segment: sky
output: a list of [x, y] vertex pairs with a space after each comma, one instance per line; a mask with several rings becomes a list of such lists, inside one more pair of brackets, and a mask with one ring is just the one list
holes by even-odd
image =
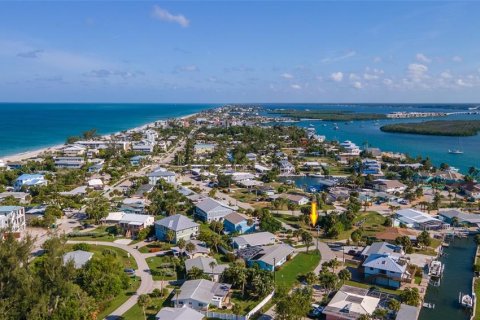
[[64, 1], [0, 2], [0, 102], [166, 102], [204, 103], [263, 102], [316, 102], [320, 103], [367, 102], [449, 103], [480, 102], [480, 2], [417, 1], [211, 1]]

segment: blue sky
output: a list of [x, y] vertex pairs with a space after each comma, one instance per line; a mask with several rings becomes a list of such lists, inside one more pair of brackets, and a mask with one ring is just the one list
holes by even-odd
[[416, 2], [412, 1], [390, 2], [250, 1], [177, 1], [159, 1], [11, 2], [0, 2], [0, 101], [147, 102], [480, 102], [480, 2]]

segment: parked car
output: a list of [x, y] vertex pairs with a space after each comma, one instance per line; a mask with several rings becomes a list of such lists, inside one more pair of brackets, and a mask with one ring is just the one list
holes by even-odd
[[125, 267], [124, 272], [131, 276], [135, 275], [135, 270], [130, 268], [126, 268]]
[[323, 311], [324, 307], [319, 306], [318, 304], [311, 304], [311, 309], [308, 314], [308, 317], [315, 319], [318, 319], [321, 315]]

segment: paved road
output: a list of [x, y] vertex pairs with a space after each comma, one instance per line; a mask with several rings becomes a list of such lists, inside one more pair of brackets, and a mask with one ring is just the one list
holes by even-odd
[[122, 315], [136, 304], [138, 299], [139, 295], [143, 294], [152, 293], [154, 286], [154, 282], [147, 263], [143, 254], [138, 251], [130, 246], [111, 242], [87, 241], [68, 241], [67, 243], [71, 244], [80, 243], [87, 243], [92, 245], [96, 245], [109, 246], [119, 248], [124, 250], [128, 252], [135, 260], [139, 268], [136, 271], [136, 275], [141, 278], [141, 282], [140, 286], [135, 294], [133, 295], [125, 302], [108, 316], [105, 319], [110, 320], [120, 319]]

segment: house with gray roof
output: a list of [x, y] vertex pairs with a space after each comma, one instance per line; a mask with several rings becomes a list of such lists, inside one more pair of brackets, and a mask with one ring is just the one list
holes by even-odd
[[177, 243], [179, 239], [189, 240], [192, 238], [197, 236], [199, 228], [199, 224], [196, 223], [191, 219], [181, 214], [177, 214], [162, 219], [155, 222], [155, 232], [157, 239], [162, 240], [166, 240], [168, 231], [172, 231], [175, 235], [173, 242]]
[[372, 297], [368, 295], [368, 289], [353, 287], [354, 286], [343, 285], [337, 292], [324, 309], [323, 312], [327, 320], [352, 320], [357, 319], [363, 315], [372, 315], [375, 310], [380, 303], [380, 299], [376, 297]]
[[185, 306], [197, 310], [208, 310], [210, 305], [220, 308], [224, 306], [226, 298], [230, 293], [231, 284], [218, 283], [203, 279], [199, 279], [197, 280], [189, 280], [184, 282], [180, 289], [180, 294], [174, 296], [171, 301], [178, 307], [183, 307]]
[[0, 206], [0, 231], [7, 229], [12, 232], [23, 232], [26, 228], [25, 212], [25, 208], [21, 206]]
[[243, 249], [248, 247], [259, 246], [270, 245], [275, 244], [275, 235], [269, 232], [259, 232], [255, 233], [252, 233], [239, 236], [232, 238], [232, 243], [234, 248], [239, 249]]
[[391, 244], [387, 242], [375, 242], [370, 245], [365, 247], [361, 254], [363, 258], [367, 258], [372, 254], [390, 254], [390, 255], [399, 257], [404, 255], [404, 252], [402, 246]]
[[261, 269], [270, 271], [274, 271], [275, 267], [278, 267], [282, 265], [287, 261], [288, 261], [293, 254], [295, 250], [294, 248], [287, 244], [280, 244], [268, 246], [248, 248], [246, 250], [250, 249], [259, 248], [261, 249], [252, 257], [246, 261], [249, 266], [257, 265]]
[[149, 179], [149, 184], [156, 185], [159, 180], [163, 180], [169, 183], [174, 183], [176, 179], [176, 174], [173, 172], [167, 171], [166, 169], [160, 168], [152, 172], [147, 175]]
[[445, 222], [451, 224], [455, 217], [458, 223], [459, 224], [464, 225], [470, 227], [470, 226], [479, 227], [480, 225], [480, 215], [476, 214], [471, 214], [463, 212], [459, 210], [453, 209], [449, 209], [451, 210], [445, 210], [438, 213], [439, 217]]
[[379, 285], [395, 288], [399, 288], [402, 282], [410, 282], [412, 275], [407, 271], [408, 263], [406, 258], [400, 255], [385, 253], [371, 253], [362, 264], [362, 268], [364, 272], [364, 278], [366, 282]]
[[204, 319], [205, 315], [191, 308], [187, 307], [179, 308], [165, 307], [160, 310], [155, 317], [155, 320], [199, 320]]
[[71, 261], [72, 261], [75, 268], [75, 269], [79, 269], [83, 267], [88, 261], [90, 261], [93, 256], [93, 254], [94, 253], [81, 250], [78, 250], [70, 252], [64, 254], [63, 259], [64, 266], [65, 265]]
[[[198, 258], [189, 259], [185, 260], [185, 267], [187, 272], [194, 268], [194, 267], [203, 271], [205, 275], [211, 276], [214, 281], [219, 281], [219, 277], [228, 266], [227, 264], [217, 264], [216, 260], [211, 257], [196, 257]], [[215, 264], [213, 271], [210, 265], [213, 261]]]
[[205, 222], [218, 221], [222, 220], [223, 218], [234, 211], [233, 209], [226, 205], [222, 203], [211, 198], [207, 198], [197, 203], [194, 214], [200, 219]]
[[419, 316], [420, 310], [418, 307], [408, 305], [404, 304], [401, 304], [400, 308], [396, 315], [395, 320], [417, 320]]

